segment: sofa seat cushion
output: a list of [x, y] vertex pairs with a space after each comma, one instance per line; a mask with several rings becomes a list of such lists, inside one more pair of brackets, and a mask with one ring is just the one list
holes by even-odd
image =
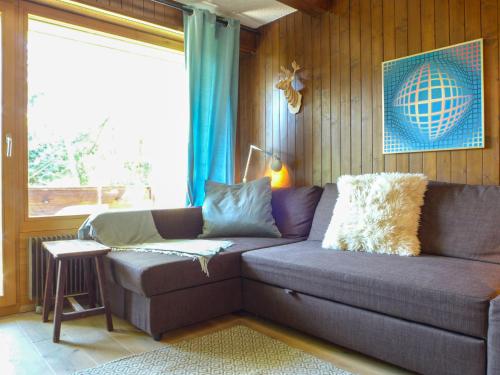
[[496, 264], [430, 255], [409, 258], [389, 255], [336, 251], [321, 248], [321, 241], [309, 241], [294, 244], [249, 252], [242, 254], [242, 273], [243, 277], [318, 297], [416, 322], [421, 323], [464, 334], [482, 338], [486, 338], [489, 301], [500, 292], [500, 266]]
[[260, 249], [266, 247], [288, 244], [303, 239], [261, 238], [224, 238], [234, 243], [231, 247], [211, 259], [208, 266], [210, 276], [208, 277], [202, 272], [199, 262], [187, 257], [155, 253], [128, 251], [117, 251], [111, 252], [106, 256], [109, 262], [110, 272], [113, 281], [126, 289], [148, 297], [186, 288], [210, 283], [241, 276], [240, 269], [241, 253], [249, 250]]

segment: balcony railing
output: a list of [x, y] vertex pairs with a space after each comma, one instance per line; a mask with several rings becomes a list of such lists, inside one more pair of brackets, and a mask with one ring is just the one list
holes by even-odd
[[151, 206], [154, 202], [154, 198], [150, 187], [102, 186], [104, 187], [29, 187], [28, 191], [29, 209], [29, 217], [72, 215], [88, 214], [107, 209], [141, 207]]

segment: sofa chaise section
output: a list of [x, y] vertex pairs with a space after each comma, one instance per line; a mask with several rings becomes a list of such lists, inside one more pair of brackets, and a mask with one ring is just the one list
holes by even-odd
[[111, 276], [115, 283], [135, 293], [149, 297], [174, 291], [241, 277], [240, 265], [242, 253], [247, 251], [288, 244], [296, 241], [291, 239], [277, 238], [223, 238], [227, 240], [232, 241], [233, 245], [210, 260], [209, 265], [209, 277], [202, 272], [198, 261], [187, 257], [147, 252], [121, 251], [112, 252], [108, 255], [111, 271]]
[[[303, 240], [303, 238], [294, 239], [278, 238], [225, 238], [235, 244], [209, 261], [209, 277], [202, 272], [199, 262], [187, 257], [145, 252], [123, 251], [110, 252], [107, 257], [108, 286], [111, 297], [111, 306], [113, 313], [129, 321], [142, 330], [152, 335], [155, 339], [159, 339], [163, 332], [240, 310], [242, 306], [241, 291], [241, 253], [266, 247], [273, 247]], [[202, 231], [201, 208], [187, 208], [185, 209], [159, 210], [153, 211], [153, 217], [159, 233], [165, 238], [196, 238]]]

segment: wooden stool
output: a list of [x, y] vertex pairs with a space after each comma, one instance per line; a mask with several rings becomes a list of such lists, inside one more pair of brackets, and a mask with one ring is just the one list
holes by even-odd
[[[55, 241], [43, 242], [43, 247], [47, 250], [48, 262], [47, 272], [44, 295], [43, 310], [43, 322], [47, 322], [50, 310], [53, 304], [53, 274], [55, 266], [57, 266], [57, 285], [55, 302], [53, 342], [59, 342], [61, 325], [62, 321], [70, 320], [104, 313], [106, 316], [107, 328], [109, 332], [113, 330], [112, 319], [105, 288], [105, 275], [104, 271], [103, 258], [111, 249], [101, 244], [94, 241], [72, 240], [64, 240], [62, 241]], [[67, 298], [74, 310], [73, 312], [63, 313], [64, 298], [66, 279], [69, 259], [83, 259], [84, 269], [85, 283], [89, 297], [89, 309], [85, 309], [72, 297]], [[90, 277], [90, 272], [92, 260], [95, 260], [99, 289], [102, 303], [102, 307], [95, 307], [95, 296]]]

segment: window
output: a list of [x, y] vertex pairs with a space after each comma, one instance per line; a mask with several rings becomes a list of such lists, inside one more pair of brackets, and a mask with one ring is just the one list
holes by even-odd
[[88, 214], [106, 209], [176, 207], [185, 205], [186, 189], [188, 122], [186, 79], [183, 54], [166, 48], [93, 31], [50, 22], [42, 19], [29, 18], [28, 38], [28, 209], [30, 217]]

